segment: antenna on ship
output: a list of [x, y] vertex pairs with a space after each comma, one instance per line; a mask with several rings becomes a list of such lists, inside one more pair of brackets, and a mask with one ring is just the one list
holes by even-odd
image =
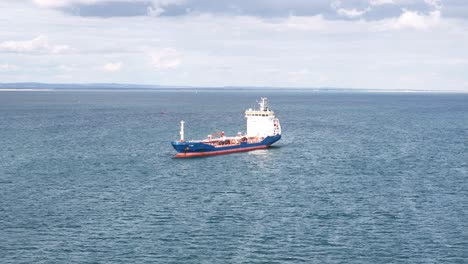
[[261, 101], [260, 102], [256, 101], [259, 103], [260, 107], [260, 111], [268, 111], [268, 105], [267, 98], [263, 97], [261, 97]]
[[180, 135], [181, 139], [180, 137], [180, 142], [183, 142], [184, 140], [184, 123], [185, 123], [182, 119], [181, 124]]

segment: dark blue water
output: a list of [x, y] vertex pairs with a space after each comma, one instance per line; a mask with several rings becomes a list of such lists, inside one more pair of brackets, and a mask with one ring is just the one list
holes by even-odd
[[[260, 91], [242, 92], [201, 91], [155, 92], [0, 92], [0, 263], [346, 263], [468, 263], [468, 95], [444, 94], [396, 94], [289, 92]], [[178, 138], [180, 119], [186, 120], [186, 138], [198, 139], [222, 128], [229, 136], [245, 129], [244, 108], [253, 107], [260, 96], [267, 96], [282, 123], [283, 139], [272, 149], [213, 157], [181, 160], [171, 158], [175, 153], [169, 142]]]

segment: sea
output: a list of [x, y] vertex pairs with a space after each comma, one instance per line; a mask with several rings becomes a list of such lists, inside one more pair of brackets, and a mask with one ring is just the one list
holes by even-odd
[[[0, 91], [0, 263], [468, 263], [468, 94], [432, 93], [389, 93], [292, 90], [181, 90], [139, 91]], [[203, 158], [177, 159], [170, 142], [179, 139], [180, 120], [184, 120], [186, 139], [202, 139], [216, 131], [224, 131], [228, 136], [245, 131], [244, 109], [257, 107], [259, 97], [266, 97], [281, 122], [283, 138], [269, 149]]]

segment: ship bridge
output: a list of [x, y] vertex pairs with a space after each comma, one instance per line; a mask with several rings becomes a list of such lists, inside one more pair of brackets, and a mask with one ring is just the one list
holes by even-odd
[[259, 105], [259, 109], [257, 110], [251, 109], [251, 108], [245, 111], [245, 116], [247, 120], [247, 137], [264, 137], [277, 135], [281, 134], [281, 128], [280, 124], [279, 119], [275, 117], [275, 113], [269, 107], [267, 98], [262, 98], [258, 101]]

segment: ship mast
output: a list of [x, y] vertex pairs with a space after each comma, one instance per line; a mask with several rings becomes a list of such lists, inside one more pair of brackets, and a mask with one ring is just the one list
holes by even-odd
[[182, 119], [181, 123], [180, 134], [181, 139], [180, 137], [180, 142], [183, 142], [184, 140], [184, 123], [185, 123]]

